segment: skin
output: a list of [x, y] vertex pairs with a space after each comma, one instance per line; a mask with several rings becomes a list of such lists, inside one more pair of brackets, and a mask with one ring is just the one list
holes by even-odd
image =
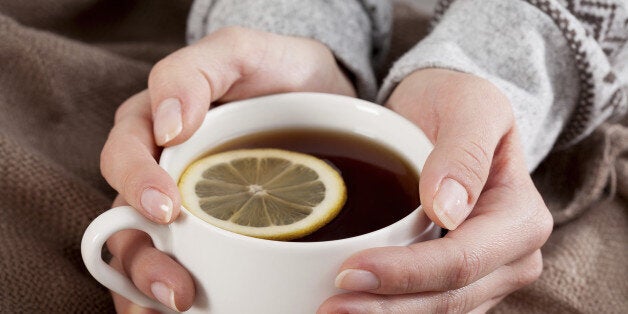
[[375, 248], [360, 252], [351, 257], [342, 265], [341, 270], [358, 269], [370, 271], [380, 279], [379, 287], [375, 289], [338, 295], [326, 300], [318, 313], [483, 313], [499, 302], [505, 296], [537, 279], [542, 271], [540, 247], [544, 244], [552, 230], [552, 219], [546, 206], [535, 188], [527, 171], [521, 146], [515, 127], [510, 105], [505, 97], [489, 82], [474, 76], [441, 69], [427, 69], [415, 72], [401, 82], [388, 100], [387, 106], [404, 116], [424, 130], [436, 147], [425, 164], [420, 183], [420, 195], [425, 212], [436, 223], [442, 226], [433, 206], [434, 197], [443, 178], [453, 178], [464, 186], [469, 195], [470, 215], [443, 238], [402, 247]]
[[[400, 313], [431, 312], [442, 313], [485, 312], [510, 293], [536, 280], [542, 269], [540, 248], [551, 232], [552, 220], [526, 169], [523, 154], [508, 101], [491, 83], [471, 75], [440, 69], [424, 69], [411, 74], [398, 85], [386, 105], [416, 124], [425, 132], [435, 145], [422, 173], [420, 197], [425, 211], [434, 222], [443, 226], [433, 205], [435, 196], [444, 178], [456, 179], [468, 193], [468, 217], [444, 238], [403, 247], [376, 248], [357, 253], [346, 261], [339, 271], [354, 269], [369, 271], [379, 279], [379, 287], [366, 291], [354, 291], [332, 297], [321, 305], [318, 313]], [[101, 155], [101, 170], [105, 178], [120, 194], [113, 205], [130, 204], [156, 223], [168, 223], [176, 219], [181, 202], [176, 185], [155, 161], [160, 151], [158, 143], [168, 146], [183, 142], [197, 129], [210, 104], [287, 91], [313, 91], [355, 96], [355, 90], [327, 47], [313, 40], [278, 35], [234, 27], [212, 33], [197, 43], [177, 51], [156, 64], [150, 75], [148, 89], [128, 99], [117, 111], [114, 125]], [[192, 305], [194, 298], [194, 283], [185, 269], [168, 256], [155, 249], [147, 235], [138, 231], [123, 231], [110, 238], [107, 244], [113, 256], [111, 265], [131, 278], [140, 291], [155, 300], [150, 288], [152, 282], [161, 282], [174, 292], [176, 309], [183, 311]], [[182, 131], [164, 144], [153, 132], [153, 118], [159, 104], [170, 97], [181, 101]], [[161, 221], [150, 215], [141, 205], [141, 194], [148, 188], [156, 189], [172, 200], [174, 211], [169, 221]], [[117, 313], [153, 313], [150, 309], [141, 308], [112, 292]]]

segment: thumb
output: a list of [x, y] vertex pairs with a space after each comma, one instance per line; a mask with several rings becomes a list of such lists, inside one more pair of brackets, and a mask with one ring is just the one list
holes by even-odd
[[150, 96], [153, 120], [153, 129], [156, 144], [161, 146], [181, 143], [191, 136], [199, 127], [211, 103], [226, 93], [233, 83], [243, 76], [244, 65], [242, 61], [255, 55], [245, 56], [248, 45], [241, 45], [237, 42], [246, 42], [244, 36], [248, 36], [246, 32], [240, 32], [229, 27], [211, 34], [194, 44], [181, 49], [169, 55], [153, 66], [148, 81], [148, 88]]
[[[311, 39], [284, 36], [240, 27], [227, 27], [212, 33], [193, 45], [180, 49], [157, 63], [151, 71], [148, 82], [153, 116], [155, 141], [159, 145], [171, 145], [183, 142], [195, 132], [202, 122], [211, 102], [218, 100], [228, 101], [281, 92], [294, 91], [323, 91], [342, 94], [350, 94], [353, 90], [351, 83], [339, 69], [330, 50], [323, 44]], [[320, 79], [316, 76], [327, 76], [332, 79]]]
[[445, 228], [453, 231], [469, 216], [483, 189], [492, 166], [494, 154], [502, 138], [513, 126], [513, 119], [509, 103], [505, 96], [491, 83], [475, 76], [446, 70], [430, 69], [416, 72], [402, 81], [390, 98], [388, 106], [411, 120], [424, 130], [434, 145], [434, 149], [426, 161], [420, 179], [420, 196], [423, 209], [433, 222]]

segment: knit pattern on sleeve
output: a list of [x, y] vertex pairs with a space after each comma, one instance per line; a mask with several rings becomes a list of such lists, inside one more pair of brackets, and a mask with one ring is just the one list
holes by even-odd
[[[625, 56], [628, 49], [628, 2], [624, 0], [524, 0], [536, 7], [551, 18], [563, 34], [571, 51], [578, 71], [579, 91], [577, 103], [571, 116], [556, 143], [556, 147], [562, 148], [578, 142], [611, 116], [623, 116], [628, 108], [628, 60]], [[455, 0], [442, 0], [438, 3], [435, 13], [435, 23], [439, 20]]]

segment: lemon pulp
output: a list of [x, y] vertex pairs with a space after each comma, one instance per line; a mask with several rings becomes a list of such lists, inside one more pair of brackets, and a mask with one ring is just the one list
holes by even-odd
[[326, 162], [311, 155], [278, 149], [243, 149], [224, 152], [208, 156], [195, 162], [188, 167], [180, 179], [179, 184], [184, 206], [191, 212], [209, 223], [226, 230], [253, 237], [278, 240], [289, 240], [299, 238], [312, 233], [332, 220], [341, 210], [346, 199], [346, 187], [339, 173]]

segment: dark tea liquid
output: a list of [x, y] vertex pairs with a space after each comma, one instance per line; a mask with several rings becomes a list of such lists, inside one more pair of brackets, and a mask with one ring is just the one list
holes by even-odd
[[347, 187], [347, 200], [339, 215], [329, 223], [308, 236], [293, 241], [310, 242], [336, 240], [361, 235], [386, 227], [403, 218], [419, 206], [419, 180], [413, 167], [400, 156], [387, 147], [364, 137], [330, 130], [312, 129], [287, 129], [263, 132], [238, 138], [212, 149], [211, 153], [247, 148], [277, 148], [310, 154], [326, 161], [339, 171]]

